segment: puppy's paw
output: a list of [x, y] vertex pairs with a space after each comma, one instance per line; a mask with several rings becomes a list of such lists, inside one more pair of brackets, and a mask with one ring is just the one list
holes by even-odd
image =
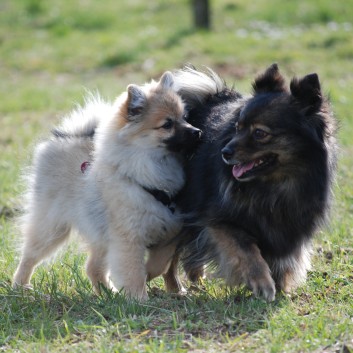
[[275, 282], [269, 274], [266, 273], [262, 275], [264, 276], [259, 276], [259, 275], [253, 278], [249, 279], [248, 284], [248, 286], [252, 291], [256, 297], [260, 297], [264, 299], [268, 302], [270, 302], [274, 301], [276, 292]]
[[22, 289], [28, 291], [32, 291], [34, 290], [32, 285], [28, 283], [29, 284], [20, 284], [22, 283], [13, 282], [12, 286], [14, 290], [15, 289]]
[[139, 297], [136, 297], [137, 300], [142, 303], [146, 302], [149, 298], [147, 293], [142, 293], [144, 294], [137, 296]]
[[127, 298], [134, 299], [140, 302], [144, 302], [148, 300], [148, 296], [146, 288], [127, 288], [125, 286], [124, 291], [123, 291]]

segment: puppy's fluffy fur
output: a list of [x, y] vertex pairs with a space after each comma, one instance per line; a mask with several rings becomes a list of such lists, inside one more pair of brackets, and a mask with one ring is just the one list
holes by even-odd
[[[202, 142], [193, 157], [188, 161], [186, 170], [187, 182], [178, 201], [183, 211], [190, 217], [180, 236], [184, 267], [193, 281], [201, 274], [204, 265], [213, 264], [229, 285], [244, 283], [257, 295], [261, 295], [269, 301], [274, 300], [276, 288], [289, 292], [304, 280], [310, 264], [311, 239], [327, 217], [331, 196], [331, 189], [336, 163], [336, 122], [326, 98], [322, 95], [318, 75], [311, 74], [299, 79], [293, 79], [288, 89], [275, 63], [254, 80], [252, 96], [244, 97], [238, 92], [229, 88], [214, 72], [204, 73], [191, 69], [182, 70], [176, 73], [175, 88], [181, 95], [190, 109], [189, 122], [203, 131]], [[176, 257], [167, 277], [170, 287], [175, 281]]]
[[[87, 242], [89, 253], [87, 264], [87, 273], [98, 293], [101, 285], [112, 288], [111, 279], [116, 288], [123, 288], [129, 296], [141, 299], [147, 298], [145, 281], [148, 273], [158, 259], [149, 259], [147, 270], [144, 257], [147, 248], [153, 249], [160, 244], [166, 242], [178, 233], [182, 224], [178, 212], [167, 206], [169, 202], [184, 185], [183, 161], [178, 151], [187, 150], [190, 144], [198, 140], [200, 132], [184, 121], [184, 103], [172, 89], [173, 75], [167, 71], [158, 82], [152, 82], [143, 86], [129, 85], [126, 92], [117, 98], [114, 104], [104, 102], [100, 99], [90, 99], [84, 108], [80, 108], [69, 115], [58, 128], [54, 130], [51, 138], [37, 145], [30, 173], [24, 213], [20, 224], [24, 240], [21, 260], [14, 277], [14, 285], [28, 285], [35, 266], [52, 253], [67, 239], [71, 229], [77, 230]], [[165, 264], [157, 264], [162, 272], [169, 259], [164, 259]], [[161, 274], [154, 272], [150, 277]], [[163, 199], [155, 195], [163, 195]]]

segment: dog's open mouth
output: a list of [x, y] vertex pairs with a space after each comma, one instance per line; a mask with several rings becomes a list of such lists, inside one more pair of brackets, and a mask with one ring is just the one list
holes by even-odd
[[232, 170], [233, 177], [239, 180], [245, 179], [250, 177], [254, 174], [258, 172], [264, 171], [270, 167], [274, 165], [277, 159], [277, 155], [273, 154], [270, 154], [254, 160], [249, 162], [244, 163], [240, 163], [234, 164]]

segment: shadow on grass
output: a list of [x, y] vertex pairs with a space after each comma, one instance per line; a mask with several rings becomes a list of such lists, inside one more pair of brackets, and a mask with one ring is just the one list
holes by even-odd
[[[49, 281], [37, 283], [32, 290], [18, 289], [12, 289], [9, 282], [0, 282], [0, 308], [2, 315], [0, 322], [0, 330], [3, 334], [0, 338], [0, 345], [11, 339], [25, 341], [30, 339], [45, 340], [70, 339], [79, 333], [83, 340], [102, 331], [112, 339], [159, 339], [181, 337], [188, 341], [205, 338], [219, 340], [239, 337], [252, 334], [267, 327], [267, 323], [276, 310], [284, 305], [287, 300], [281, 296], [273, 303], [268, 304], [261, 300], [253, 298], [246, 290], [241, 289], [232, 291], [221, 289], [219, 293], [202, 290], [195, 291], [191, 290], [189, 295], [179, 297], [168, 294], [156, 287], [149, 290], [150, 298], [147, 302], [141, 303], [128, 299], [123, 295], [105, 289], [99, 297], [93, 294], [88, 281], [79, 277], [75, 276], [73, 286], [62, 291], [57, 286], [55, 277], [49, 278]], [[212, 284], [212, 288], [217, 288], [217, 284]]]

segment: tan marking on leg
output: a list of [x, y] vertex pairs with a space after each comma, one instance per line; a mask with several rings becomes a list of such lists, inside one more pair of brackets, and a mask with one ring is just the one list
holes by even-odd
[[187, 275], [190, 281], [195, 282], [193, 283], [199, 282], [205, 277], [204, 268], [203, 264], [201, 267], [196, 268], [196, 267], [191, 269], [187, 271]]
[[217, 249], [219, 258], [219, 267], [221, 276], [225, 278], [226, 282], [230, 285], [236, 285], [242, 283], [248, 286], [256, 296], [261, 296], [268, 301], [273, 301], [275, 297], [275, 284], [271, 276], [269, 266], [261, 255], [260, 251], [256, 244], [252, 244], [245, 248], [240, 246], [234, 236], [235, 232], [243, 232], [240, 230], [236, 230], [224, 228], [210, 228], [209, 233]]
[[169, 293], [175, 293], [181, 295], [185, 295], [187, 292], [185, 288], [183, 286], [179, 278], [178, 274], [178, 270], [179, 254], [175, 253], [171, 262], [168, 270], [163, 276], [165, 282], [166, 290]]

